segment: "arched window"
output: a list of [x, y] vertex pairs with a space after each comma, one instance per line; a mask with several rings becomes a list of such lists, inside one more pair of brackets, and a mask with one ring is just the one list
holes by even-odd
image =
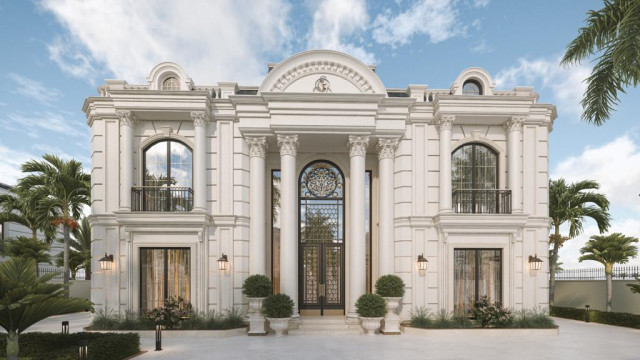
[[480, 84], [476, 81], [474, 80], [468, 80], [464, 82], [462, 91], [463, 95], [482, 95], [482, 88]]
[[163, 81], [162, 90], [180, 90], [180, 85], [178, 79], [175, 77], [169, 77]]
[[494, 150], [482, 144], [472, 143], [458, 147], [452, 154], [452, 186], [453, 190], [452, 199], [454, 211], [460, 213], [510, 213], [510, 192], [506, 190], [498, 190], [498, 155]]

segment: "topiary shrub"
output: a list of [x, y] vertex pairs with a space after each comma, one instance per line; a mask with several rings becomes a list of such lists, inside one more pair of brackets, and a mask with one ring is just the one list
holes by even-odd
[[484, 328], [489, 326], [502, 327], [506, 327], [510, 325], [513, 319], [513, 318], [509, 309], [503, 308], [499, 302], [492, 303], [488, 296], [482, 296], [476, 303], [473, 312], [478, 323]]
[[375, 293], [383, 297], [402, 297], [405, 292], [405, 285], [402, 279], [395, 275], [389, 274], [381, 277], [376, 281], [375, 286]]
[[266, 317], [273, 318], [290, 318], [293, 314], [294, 301], [286, 294], [272, 294], [265, 298], [262, 308], [262, 312]]
[[256, 274], [248, 277], [244, 282], [242, 288], [242, 293], [248, 297], [259, 298], [266, 297], [272, 294], [272, 282], [267, 276], [263, 275]]
[[357, 300], [355, 305], [356, 309], [356, 313], [361, 317], [384, 317], [387, 311], [387, 306], [385, 301], [380, 295], [376, 294], [362, 294]]

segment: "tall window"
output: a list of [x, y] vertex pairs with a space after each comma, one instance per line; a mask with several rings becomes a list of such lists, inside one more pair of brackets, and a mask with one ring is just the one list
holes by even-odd
[[468, 80], [464, 82], [462, 91], [464, 96], [465, 95], [482, 95], [482, 88], [480, 84], [476, 81], [472, 80]]
[[162, 90], [180, 90], [180, 85], [178, 79], [175, 77], [169, 77], [163, 81], [162, 88]]
[[463, 145], [455, 150], [452, 155], [452, 185], [454, 190], [459, 189], [497, 189], [498, 185], [497, 178], [497, 153], [486, 146], [474, 143], [474, 144]]
[[161, 186], [192, 187], [192, 152], [190, 148], [180, 142], [172, 140], [164, 140], [155, 143], [146, 149], [144, 157], [145, 165], [144, 186]]
[[141, 288], [140, 297], [142, 311], [163, 306], [165, 300], [171, 297], [181, 297], [190, 302], [190, 249], [186, 248], [142, 248], [140, 251], [141, 262], [140, 283]]
[[454, 249], [454, 312], [468, 313], [472, 309], [481, 296], [488, 296], [491, 301], [502, 302], [502, 250], [498, 249]]

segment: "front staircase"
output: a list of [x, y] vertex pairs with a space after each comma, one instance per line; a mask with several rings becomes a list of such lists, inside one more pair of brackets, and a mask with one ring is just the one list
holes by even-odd
[[300, 318], [300, 322], [297, 329], [292, 328], [288, 331], [290, 335], [359, 335], [361, 328], [359, 324], [348, 324], [345, 316], [304, 316]]

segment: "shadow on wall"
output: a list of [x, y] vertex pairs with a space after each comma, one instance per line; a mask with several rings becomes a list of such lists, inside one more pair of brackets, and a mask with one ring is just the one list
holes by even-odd
[[[588, 304], [595, 310], [606, 311], [606, 280], [556, 280], [555, 299], [555, 305], [562, 307], [584, 308]], [[640, 295], [631, 292], [627, 284], [638, 283], [635, 281], [613, 280], [612, 307], [612, 312], [624, 312], [636, 314], [640, 314]]]

